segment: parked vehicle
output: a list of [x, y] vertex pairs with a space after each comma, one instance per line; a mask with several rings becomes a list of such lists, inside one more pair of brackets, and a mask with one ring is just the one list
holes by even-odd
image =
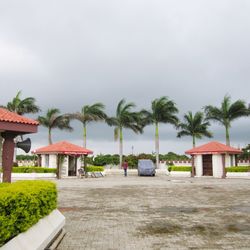
[[153, 162], [151, 161], [153, 160], [145, 159], [140, 159], [138, 162], [138, 176], [155, 176], [155, 166]]

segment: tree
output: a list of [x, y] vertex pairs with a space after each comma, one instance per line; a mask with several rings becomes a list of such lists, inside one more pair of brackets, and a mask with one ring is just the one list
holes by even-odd
[[153, 100], [151, 106], [151, 111], [144, 110], [142, 111], [144, 116], [143, 121], [144, 125], [154, 124], [155, 126], [155, 141], [156, 161], [156, 165], [158, 169], [159, 163], [159, 123], [168, 123], [173, 125], [176, 126], [178, 125], [178, 118], [176, 115], [178, 112], [178, 110], [175, 103], [167, 97], [165, 96], [164, 96], [160, 98]]
[[115, 127], [114, 132], [114, 136], [116, 141], [119, 137], [119, 157], [120, 167], [122, 167], [123, 147], [123, 128], [125, 128], [130, 129], [136, 133], [142, 133], [143, 131], [143, 127], [141, 123], [141, 113], [139, 112], [132, 112], [131, 109], [135, 107], [135, 103], [126, 103], [125, 99], [122, 99], [118, 104], [116, 111], [116, 116], [114, 117], [110, 117], [106, 119], [109, 126], [113, 126]]
[[[40, 107], [35, 104], [36, 101], [35, 98], [31, 97], [26, 97], [28, 98], [21, 99], [21, 91], [18, 91], [16, 95], [12, 100], [13, 101], [8, 102], [6, 106], [2, 105], [1, 106], [1, 107], [6, 108], [10, 111], [14, 112], [20, 115], [31, 113], [36, 113], [40, 111]], [[0, 161], [2, 165], [2, 149], [3, 139], [0, 133]], [[21, 137], [22, 139], [22, 136]]]
[[212, 133], [209, 131], [208, 130], [208, 126], [210, 126], [210, 124], [207, 120], [206, 122], [202, 112], [196, 112], [193, 116], [192, 112], [189, 111], [188, 113], [184, 115], [184, 122], [179, 124], [178, 127], [181, 131], [178, 132], [177, 137], [179, 138], [183, 136], [192, 136], [193, 142], [193, 147], [195, 147], [195, 138], [200, 139], [204, 136], [211, 138], [212, 137]]
[[249, 110], [246, 105], [245, 101], [241, 100], [238, 100], [233, 103], [231, 103], [231, 97], [226, 95], [223, 100], [220, 108], [213, 106], [209, 105], [204, 108], [206, 115], [206, 116], [208, 120], [212, 120], [221, 124], [225, 127], [226, 139], [226, 144], [230, 146], [230, 140], [229, 131], [232, 122], [242, 117], [249, 115]]
[[52, 129], [53, 129], [57, 128], [61, 130], [66, 130], [71, 131], [73, 130], [69, 123], [70, 121], [70, 120], [67, 115], [64, 115], [60, 114], [60, 110], [55, 108], [51, 108], [53, 109], [48, 109], [46, 116], [39, 116], [38, 119], [39, 123], [43, 126], [47, 128], [48, 128], [48, 138], [49, 144], [52, 144], [52, 138], [51, 133]]
[[82, 107], [81, 112], [70, 114], [67, 116], [71, 119], [75, 119], [78, 120], [82, 123], [83, 127], [83, 145], [86, 149], [87, 143], [87, 124], [94, 121], [101, 121], [106, 119], [107, 117], [107, 116], [104, 111], [105, 106], [101, 103], [96, 103], [90, 106], [88, 105]]
[[28, 98], [22, 99], [20, 98], [21, 94], [21, 91], [18, 91], [17, 95], [11, 100], [13, 101], [8, 102], [6, 108], [10, 111], [14, 112], [20, 115], [31, 113], [36, 113], [40, 111], [40, 108], [34, 103], [36, 102], [35, 98], [31, 97], [26, 97]]

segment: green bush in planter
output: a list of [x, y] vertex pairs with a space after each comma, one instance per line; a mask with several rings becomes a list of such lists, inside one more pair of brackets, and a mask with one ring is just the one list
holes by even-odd
[[192, 167], [190, 166], [169, 166], [168, 169], [168, 171], [171, 171], [169, 172], [174, 171], [182, 171], [191, 172], [192, 171]]
[[13, 183], [1, 183], [0, 186], [0, 246], [20, 233], [25, 231], [38, 222], [39, 220], [47, 215], [57, 207], [57, 193], [56, 186], [54, 183], [47, 181], [20, 181]]
[[226, 172], [249, 172], [250, 170], [250, 166], [234, 166], [232, 167], [228, 167], [226, 168]]
[[85, 166], [85, 171], [88, 172], [103, 172], [104, 171], [104, 167], [102, 166], [87, 166], [86, 168]]

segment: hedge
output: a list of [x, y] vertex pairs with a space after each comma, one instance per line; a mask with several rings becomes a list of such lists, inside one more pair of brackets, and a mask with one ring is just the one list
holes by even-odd
[[226, 168], [226, 172], [249, 172], [250, 170], [250, 166], [234, 166], [232, 167], [228, 167]]
[[104, 167], [102, 166], [87, 166], [86, 168], [85, 166], [85, 171], [88, 172], [103, 172], [104, 171]]
[[52, 168], [38, 167], [13, 167], [12, 170], [13, 173], [56, 173], [56, 168]]
[[191, 172], [192, 171], [192, 167], [190, 166], [169, 166], [168, 169], [168, 171], [184, 171]]
[[1, 183], [0, 186], [0, 246], [20, 233], [25, 231], [38, 222], [42, 218], [49, 214], [57, 207], [57, 193], [56, 186], [54, 183], [47, 181], [20, 181], [13, 183]]

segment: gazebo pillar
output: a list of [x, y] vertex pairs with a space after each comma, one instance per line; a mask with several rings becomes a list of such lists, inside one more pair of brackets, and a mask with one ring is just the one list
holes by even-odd
[[195, 172], [194, 159], [194, 155], [192, 155], [192, 166], [191, 177], [194, 177], [195, 176]]
[[2, 135], [4, 139], [2, 157], [3, 178], [3, 182], [11, 182], [11, 175], [13, 163], [13, 159], [14, 153], [15, 144], [14, 139], [17, 135], [13, 133], [9, 132], [2, 133]]
[[222, 178], [226, 178], [226, 174], [225, 163], [225, 154], [222, 154]]

